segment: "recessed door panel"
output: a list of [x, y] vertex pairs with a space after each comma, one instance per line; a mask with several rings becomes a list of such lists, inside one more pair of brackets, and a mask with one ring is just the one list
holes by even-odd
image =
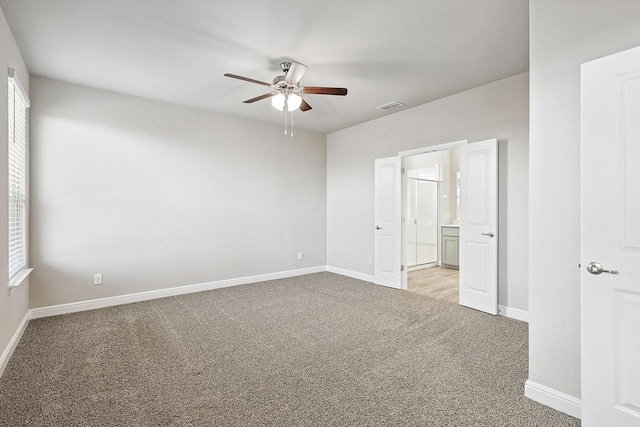
[[466, 187], [465, 202], [467, 205], [467, 224], [486, 224], [488, 221], [487, 215], [488, 201], [488, 169], [489, 165], [488, 162], [489, 150], [482, 150], [477, 152], [469, 153], [465, 170], [466, 175], [474, 178], [465, 181]]
[[620, 77], [617, 99], [620, 109], [619, 116], [616, 126], [619, 137], [616, 142], [616, 163], [621, 166], [616, 169], [615, 186], [617, 196], [615, 202], [617, 216], [619, 220], [618, 224], [623, 227], [616, 230], [617, 235], [621, 242], [621, 247], [626, 250], [640, 250], [640, 194], [634, 186], [627, 183], [640, 183], [640, 119], [640, 73], [635, 72]]
[[378, 240], [379, 244], [379, 251], [378, 255], [380, 260], [379, 263], [379, 268], [381, 272], [388, 273], [393, 273], [395, 266], [394, 260], [394, 256], [396, 249], [396, 237], [388, 235], [381, 235]]
[[621, 410], [628, 411], [640, 420], [640, 308], [640, 294], [618, 291], [615, 294], [615, 329], [614, 334], [616, 355], [614, 364], [615, 380], [614, 388], [615, 392], [615, 404]]
[[465, 247], [466, 259], [467, 261], [465, 266], [466, 272], [465, 290], [486, 295], [488, 292], [488, 284], [486, 279], [489, 257], [489, 248], [486, 243], [470, 242], [466, 242]]
[[396, 200], [395, 189], [397, 185], [397, 179], [393, 164], [389, 165], [380, 165], [378, 172], [380, 176], [379, 184], [380, 186], [377, 190], [379, 194], [379, 203], [376, 207], [378, 212], [377, 218], [381, 221], [393, 221], [395, 218], [395, 212], [396, 210], [394, 204]]

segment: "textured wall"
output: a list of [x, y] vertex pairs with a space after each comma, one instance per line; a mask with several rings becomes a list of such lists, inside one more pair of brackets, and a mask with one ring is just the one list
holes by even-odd
[[500, 225], [499, 242], [500, 304], [523, 310], [528, 310], [527, 260], [528, 256], [527, 202], [528, 126], [528, 72], [393, 114], [340, 131], [329, 134], [327, 140], [327, 183], [328, 265], [363, 274], [374, 275], [373, 265], [367, 265], [368, 257], [374, 255], [374, 159], [396, 155], [401, 151], [467, 139], [471, 142], [498, 137], [500, 150], [499, 169]]
[[[326, 140], [324, 134], [296, 130], [294, 139], [284, 137], [280, 127], [74, 85], [34, 76], [32, 80], [32, 257], [34, 269], [31, 285], [31, 307], [36, 307], [317, 266], [326, 265]], [[93, 286], [93, 273], [103, 273], [103, 286]], [[304, 252], [304, 260], [297, 261], [297, 252]]]

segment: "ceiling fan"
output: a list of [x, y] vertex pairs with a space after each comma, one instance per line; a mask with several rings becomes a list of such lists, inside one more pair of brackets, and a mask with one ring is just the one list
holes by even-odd
[[270, 97], [272, 106], [280, 111], [292, 112], [298, 109], [302, 111], [308, 111], [312, 107], [301, 97], [308, 94], [321, 95], [337, 95], [344, 96], [348, 93], [346, 88], [300, 86], [299, 82], [304, 75], [308, 67], [302, 64], [294, 62], [282, 62], [280, 65], [285, 75], [277, 76], [273, 79], [273, 83], [269, 83], [233, 74], [226, 73], [224, 76], [250, 82], [271, 88], [273, 92], [258, 96], [244, 101], [244, 103], [253, 103]]

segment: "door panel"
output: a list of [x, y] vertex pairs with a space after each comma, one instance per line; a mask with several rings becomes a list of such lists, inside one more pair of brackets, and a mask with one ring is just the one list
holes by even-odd
[[614, 298], [614, 322], [616, 332], [614, 354], [614, 364], [613, 371], [615, 376], [614, 383], [616, 384], [614, 392], [615, 399], [614, 403], [619, 410], [626, 411], [637, 419], [640, 406], [640, 379], [637, 374], [640, 370], [640, 342], [638, 338], [640, 321], [640, 294], [616, 290]]
[[375, 160], [375, 276], [375, 284], [401, 289], [401, 229], [402, 225], [401, 212], [401, 157], [391, 157]]
[[[607, 425], [640, 427], [640, 47], [582, 64], [581, 99], [581, 347], [582, 420], [585, 427]], [[598, 262], [603, 269], [614, 270], [618, 273], [602, 272], [597, 267], [590, 272], [586, 269], [593, 262]]]
[[443, 246], [442, 250], [443, 256], [443, 264], [455, 266], [459, 266], [459, 241], [458, 237], [453, 237], [445, 236], [442, 240]]
[[498, 256], [498, 220], [497, 139], [492, 139], [469, 144], [461, 149], [461, 185], [460, 230], [460, 304], [495, 315], [498, 311], [498, 276], [497, 272]]
[[378, 258], [380, 262], [379, 265], [380, 272], [393, 274], [395, 266], [394, 261], [394, 254], [396, 250], [396, 237], [380, 233], [378, 240], [379, 245], [379, 249]]
[[488, 157], [490, 153], [488, 149], [468, 152], [466, 156], [466, 167], [464, 173], [467, 177], [465, 184], [466, 189], [465, 196], [467, 224], [484, 225], [488, 223], [487, 212], [487, 207], [490, 196], [488, 179], [490, 174], [489, 167], [490, 166]]

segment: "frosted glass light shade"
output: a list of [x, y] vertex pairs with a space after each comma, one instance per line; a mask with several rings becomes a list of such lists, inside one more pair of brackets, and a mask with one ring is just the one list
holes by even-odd
[[288, 95], [288, 110], [289, 112], [297, 110], [300, 106], [302, 101], [302, 98], [298, 95], [293, 93]]
[[281, 93], [280, 93], [272, 97], [271, 98], [271, 105], [276, 109], [280, 111], [283, 111], [284, 106], [285, 102], [285, 95]]
[[[287, 104], [287, 110], [290, 112], [297, 110], [301, 106], [302, 98], [298, 95], [293, 93], [288, 95]], [[283, 111], [285, 102], [285, 95], [281, 93], [271, 97], [271, 105], [279, 111]]]

